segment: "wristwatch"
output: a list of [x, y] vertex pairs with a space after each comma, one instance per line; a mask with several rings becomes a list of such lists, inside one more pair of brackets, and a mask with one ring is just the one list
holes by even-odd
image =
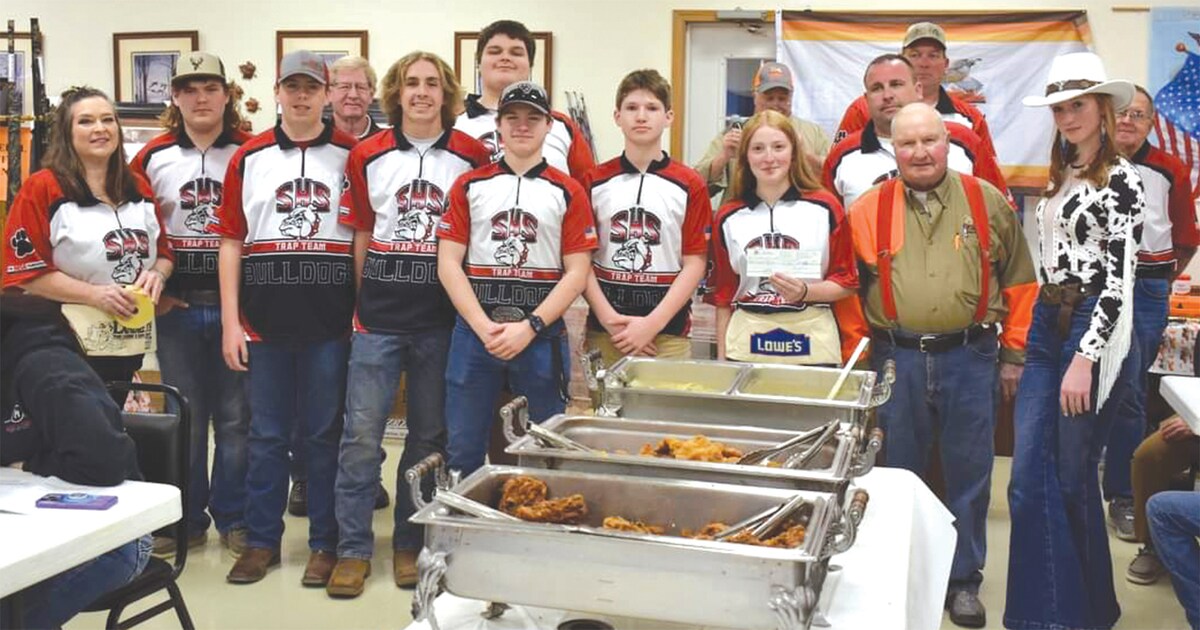
[[541, 336], [546, 327], [545, 323], [540, 317], [535, 314], [530, 313], [527, 317], [529, 323], [536, 336]]

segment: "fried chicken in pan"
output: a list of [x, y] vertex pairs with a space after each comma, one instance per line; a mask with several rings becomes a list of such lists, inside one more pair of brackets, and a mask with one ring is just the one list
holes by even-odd
[[682, 460], [721, 463], [736, 463], [743, 455], [742, 451], [719, 442], [715, 442], [703, 435], [698, 435], [683, 441], [676, 438], [665, 438], [656, 445], [645, 444], [640, 451], [639, 455], [674, 458]]
[[544, 500], [527, 505], [517, 507], [514, 513], [516, 517], [526, 521], [561, 524], [579, 524], [586, 518], [588, 511], [584, 498], [580, 493], [563, 498]]
[[518, 507], [532, 504], [545, 500], [548, 495], [547, 485], [542, 481], [536, 478], [528, 476], [516, 476], [505, 481], [498, 507], [499, 511], [514, 515]]
[[631, 521], [619, 516], [611, 516], [603, 519], [603, 528], [608, 529], [633, 532], [636, 533], [661, 535], [665, 533], [665, 528], [660, 526], [650, 525], [640, 521]]

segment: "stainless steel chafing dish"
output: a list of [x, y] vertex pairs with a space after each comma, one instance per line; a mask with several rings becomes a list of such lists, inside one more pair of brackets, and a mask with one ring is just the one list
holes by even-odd
[[799, 468], [693, 461], [638, 455], [640, 448], [647, 443], [655, 444], [665, 438], [685, 439], [701, 434], [712, 440], [737, 448], [745, 453], [774, 446], [796, 436], [798, 432], [743, 426], [711, 425], [610, 417], [557, 415], [540, 424], [543, 429], [548, 429], [592, 451], [581, 451], [548, 443], [531, 434], [518, 435], [518, 427], [524, 432], [529, 423], [523, 397], [519, 397], [501, 409], [505, 433], [511, 445], [505, 451], [517, 456], [519, 465], [528, 467], [752, 485], [766, 487], [814, 490], [833, 493], [843, 499], [851, 478], [870, 472], [882, 441], [882, 431], [874, 429], [864, 445], [860, 428], [845, 422], [807, 464]]
[[810, 428], [834, 419], [864, 427], [867, 421], [867, 412], [889, 399], [895, 368], [890, 362], [885, 368], [885, 377], [877, 384], [875, 371], [853, 369], [834, 399], [826, 399], [841, 370], [833, 368], [695, 360], [678, 361], [626, 356], [607, 369], [601, 368], [595, 354], [583, 357], [589, 387], [600, 396], [599, 415], [665, 420], [680, 420], [700, 424], [749, 425], [773, 429], [796, 430]]
[[[548, 485], [551, 498], [583, 493], [589, 508], [588, 520], [582, 525], [557, 525], [472, 516], [436, 501], [426, 504], [418, 491], [422, 476], [435, 473], [441, 493], [452, 488], [439, 455], [433, 455], [406, 473], [418, 511], [410, 520], [425, 526], [425, 545], [418, 559], [419, 582], [413, 601], [413, 618], [438, 628], [432, 602], [443, 589], [461, 597], [488, 601], [491, 614], [500, 614], [509, 603], [677, 623], [745, 628], [807, 629], [819, 617], [816, 607], [831, 555], [849, 549], [868, 497], [860, 490], [845, 510], [832, 494], [812, 491], [503, 466], [485, 466], [452, 487], [456, 502], [496, 503], [505, 480], [522, 474], [537, 477]], [[732, 523], [799, 497], [811, 506], [805, 540], [800, 548], [780, 549], [714, 541], [695, 540], [669, 535], [686, 528], [696, 530], [713, 521]], [[668, 527], [668, 535], [651, 535], [602, 529], [601, 520], [610, 514]]]

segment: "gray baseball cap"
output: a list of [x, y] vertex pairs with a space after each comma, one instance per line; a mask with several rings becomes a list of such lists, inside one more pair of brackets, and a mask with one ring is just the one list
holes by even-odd
[[279, 66], [278, 81], [280, 82], [292, 76], [299, 75], [309, 76], [323, 85], [328, 84], [328, 69], [324, 61], [321, 57], [309, 50], [296, 50], [283, 56]]
[[781, 88], [791, 91], [794, 89], [792, 74], [788, 65], [776, 62], [763, 63], [754, 77], [753, 86], [756, 93], [762, 93], [772, 89]]
[[516, 104], [522, 104], [527, 105], [548, 116], [550, 112], [549, 99], [544, 89], [539, 85], [530, 81], [520, 81], [509, 85], [503, 91], [499, 101], [498, 111], [503, 112], [506, 107]]

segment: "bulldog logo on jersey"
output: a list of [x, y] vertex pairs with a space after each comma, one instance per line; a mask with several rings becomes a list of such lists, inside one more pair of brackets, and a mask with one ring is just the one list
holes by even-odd
[[538, 219], [533, 215], [525, 212], [519, 208], [513, 208], [505, 212], [498, 213], [491, 218], [492, 229], [491, 240], [501, 242], [500, 246], [495, 250], [494, 257], [499, 264], [511, 267], [522, 267], [527, 260], [529, 251], [528, 243], [537, 243], [537, 235]]
[[398, 241], [425, 242], [434, 240], [436, 226], [438, 219], [445, 211], [445, 194], [438, 186], [426, 180], [416, 179], [400, 188], [394, 195], [398, 211], [398, 217], [393, 238]]
[[121, 228], [108, 232], [103, 238], [107, 261], [118, 261], [111, 274], [114, 281], [119, 284], [130, 284], [134, 282], [144, 269], [142, 259], [149, 258], [149, 235], [145, 230], [130, 228]]
[[185, 211], [184, 226], [191, 231], [199, 233], [206, 233], [208, 227], [213, 221], [213, 215], [215, 210], [220, 204], [222, 196], [223, 186], [222, 182], [206, 177], [201, 177], [184, 184], [179, 191], [180, 208]]
[[652, 265], [652, 246], [661, 244], [662, 223], [659, 217], [639, 206], [635, 206], [615, 213], [612, 219], [609, 237], [610, 242], [622, 244], [612, 256], [612, 262], [617, 268], [631, 272], [643, 272]]
[[330, 212], [331, 192], [327, 185], [319, 181], [303, 177], [288, 181], [276, 189], [276, 212], [287, 214], [280, 225], [279, 231], [285, 236], [297, 239], [308, 239], [316, 235], [321, 225], [321, 215]]

